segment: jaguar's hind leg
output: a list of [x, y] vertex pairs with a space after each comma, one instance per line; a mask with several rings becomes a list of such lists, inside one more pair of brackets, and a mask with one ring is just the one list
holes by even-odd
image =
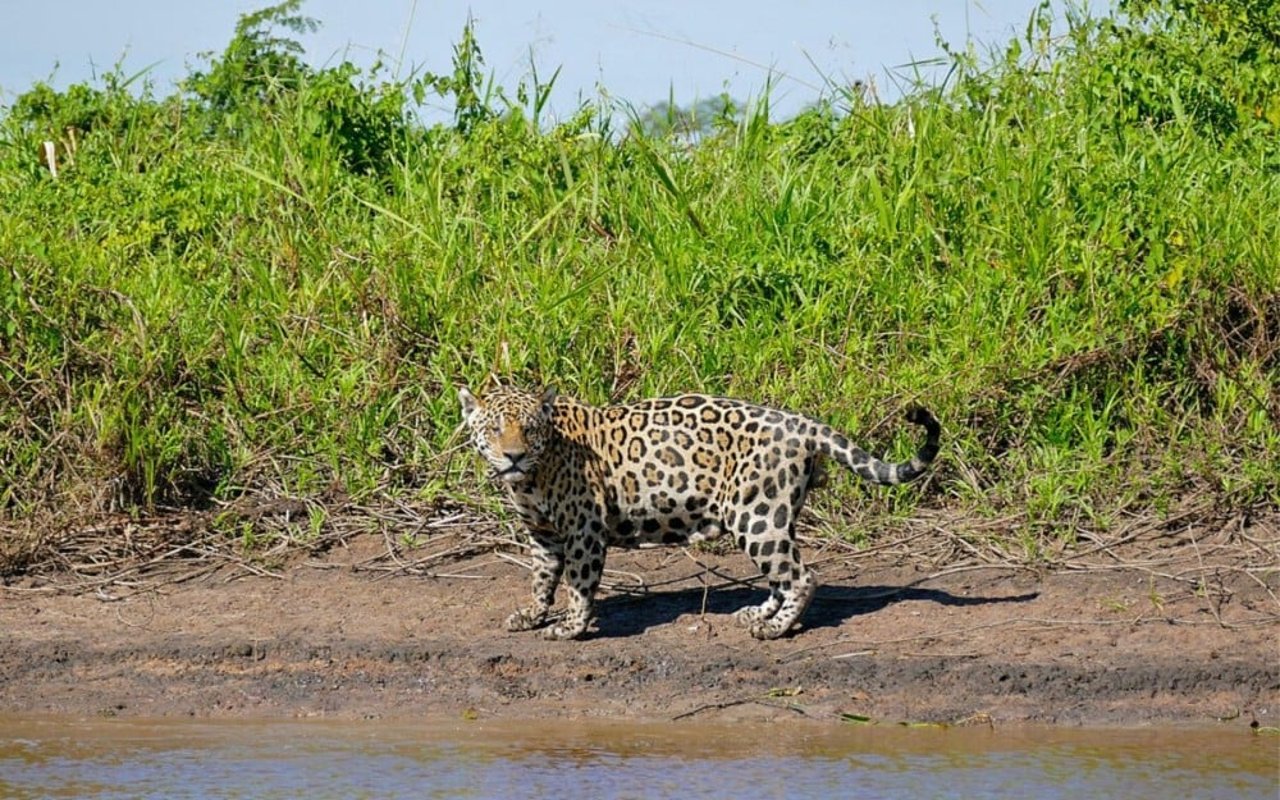
[[770, 529], [767, 520], [765, 526], [755, 525], [761, 532], [740, 537], [748, 554], [769, 582], [771, 595], [763, 604], [742, 609], [735, 614], [735, 619], [746, 626], [754, 637], [761, 639], [772, 639], [781, 636], [791, 629], [803, 614], [811, 602], [817, 583], [813, 573], [804, 567], [794, 541], [794, 534], [789, 524], [784, 530]]
[[770, 581], [770, 593], [765, 602], [759, 605], [746, 606], [734, 613], [734, 620], [745, 627], [751, 628], [771, 618], [783, 606], [783, 597], [775, 586]]
[[799, 620], [811, 602], [817, 587], [817, 581], [813, 572], [806, 569], [797, 560], [787, 580], [778, 581], [777, 594], [782, 600], [777, 611], [767, 618], [751, 624], [748, 629], [754, 637], [760, 639], [775, 639], [787, 633]]

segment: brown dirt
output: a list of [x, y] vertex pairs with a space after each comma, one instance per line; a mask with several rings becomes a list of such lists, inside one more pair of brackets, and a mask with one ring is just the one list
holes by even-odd
[[[799, 632], [780, 641], [758, 642], [732, 623], [729, 613], [764, 593], [735, 579], [751, 572], [742, 556], [670, 549], [613, 553], [596, 625], [585, 641], [566, 643], [503, 631], [501, 621], [527, 594], [525, 569], [494, 549], [454, 547], [459, 559], [431, 563], [451, 577], [415, 574], [381, 535], [344, 536], [324, 554], [293, 560], [273, 575], [251, 562], [227, 562], [167, 579], [110, 582], [69, 594], [64, 576], [14, 578], [0, 590], [0, 711], [153, 716], [409, 716], [437, 714], [510, 718], [591, 717], [718, 719], [865, 716], [879, 721], [1010, 722], [1110, 725], [1227, 720], [1233, 726], [1280, 724], [1280, 616], [1276, 573], [1201, 566], [1195, 581], [1151, 567], [1152, 561], [1066, 562], [1047, 573], [973, 560], [936, 566], [912, 555], [915, 543], [859, 553], [806, 548], [823, 582]], [[1274, 546], [1276, 533], [1254, 528], [1250, 540]]]

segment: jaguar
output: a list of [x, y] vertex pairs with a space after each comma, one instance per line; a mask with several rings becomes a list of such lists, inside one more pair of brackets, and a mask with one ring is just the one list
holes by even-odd
[[[546, 639], [575, 639], [585, 633], [594, 616], [594, 598], [602, 577], [607, 548], [687, 544], [730, 534], [768, 582], [769, 594], [762, 604], [743, 607], [733, 616], [757, 639], [775, 639], [795, 627], [816, 593], [816, 574], [802, 563], [794, 525], [807, 495], [820, 477], [823, 458], [833, 459], [874, 484], [900, 484], [919, 478], [938, 454], [941, 428], [934, 415], [920, 405], [908, 408], [905, 419], [925, 429], [925, 441], [910, 460], [892, 464], [873, 457], [828, 425], [806, 416], [735, 399], [691, 394], [599, 407], [547, 390], [539, 392], [499, 384], [479, 398], [464, 386], [458, 392], [464, 424], [494, 479], [504, 485], [512, 507], [527, 531], [533, 557], [532, 602], [506, 618], [508, 631], [543, 629]], [[556, 588], [567, 577], [568, 608], [554, 620], [551, 614]]]

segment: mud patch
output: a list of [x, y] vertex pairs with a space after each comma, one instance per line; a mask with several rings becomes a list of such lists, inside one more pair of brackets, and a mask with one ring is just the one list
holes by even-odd
[[1280, 715], [1280, 665], [1273, 589], [1247, 576], [1224, 576], [1214, 597], [1137, 570], [1039, 573], [1003, 567], [934, 572], [890, 557], [828, 562], [821, 567], [822, 586], [800, 632], [783, 640], [759, 643], [731, 622], [731, 611], [764, 595], [746, 582], [751, 566], [739, 556], [663, 550], [611, 554], [612, 579], [589, 639], [569, 644], [503, 631], [500, 623], [527, 592], [524, 570], [489, 553], [472, 554], [450, 565], [451, 578], [351, 571], [381, 544], [375, 537], [357, 537], [316, 560], [293, 565], [272, 579], [223, 568], [191, 580], [129, 594], [127, 585], [79, 595], [47, 592], [33, 579], [0, 594], [0, 712], [168, 716], [378, 716], [453, 715], [505, 718], [576, 717], [718, 719], [839, 719], [841, 714], [891, 721], [974, 721], [1125, 725], [1162, 721], [1276, 725]]

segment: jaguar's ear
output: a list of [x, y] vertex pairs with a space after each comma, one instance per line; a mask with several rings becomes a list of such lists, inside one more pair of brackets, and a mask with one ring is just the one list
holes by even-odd
[[461, 405], [464, 420], [469, 419], [472, 415], [479, 407], [479, 402], [473, 394], [464, 386], [458, 389], [458, 395]]
[[550, 414], [553, 409], [554, 402], [557, 396], [557, 390], [553, 387], [547, 387], [544, 391], [541, 398], [541, 405], [544, 412]]

